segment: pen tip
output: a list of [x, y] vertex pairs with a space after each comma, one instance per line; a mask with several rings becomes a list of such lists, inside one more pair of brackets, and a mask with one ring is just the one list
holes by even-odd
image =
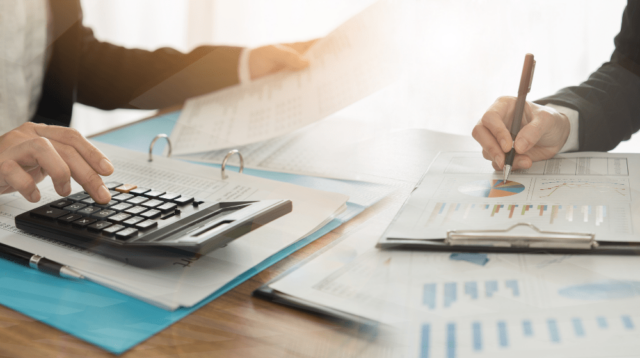
[[503, 171], [504, 176], [503, 177], [503, 184], [505, 184], [508, 182], [508, 178], [510, 174], [511, 168], [511, 166], [509, 165], [505, 165]]
[[64, 266], [59, 270], [59, 275], [64, 278], [67, 278], [79, 280], [83, 280], [85, 277], [79, 273], [66, 266]]

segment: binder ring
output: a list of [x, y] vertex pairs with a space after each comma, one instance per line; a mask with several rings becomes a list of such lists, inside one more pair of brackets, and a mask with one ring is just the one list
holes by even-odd
[[168, 152], [167, 157], [170, 157], [172, 153], [172, 145], [170, 139], [167, 134], [158, 134], [152, 141], [149, 147], [149, 156], [148, 161], [152, 163], [152, 154], [153, 148], [157, 140], [161, 138], [165, 138], [168, 144]]
[[239, 155], [240, 161], [239, 173], [242, 173], [244, 168], [244, 162], [242, 154], [236, 149], [229, 151], [223, 160], [221, 166], [221, 175], [223, 180], [227, 178], [228, 177], [225, 173], [226, 164], [228, 160], [232, 155], [237, 154]]

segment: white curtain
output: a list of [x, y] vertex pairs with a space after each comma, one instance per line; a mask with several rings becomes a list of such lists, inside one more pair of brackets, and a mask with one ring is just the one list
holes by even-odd
[[[561, 87], [578, 84], [610, 57], [614, 47], [613, 40], [619, 29], [626, 0], [533, 0], [523, 1], [501, 0], [394, 0], [406, 8], [404, 45], [412, 51], [404, 66], [411, 75], [401, 90], [383, 91], [344, 110], [341, 115], [359, 117], [373, 116], [371, 120], [387, 120], [401, 127], [420, 127], [468, 135], [483, 112], [500, 95], [515, 95], [525, 52], [533, 53], [538, 61], [530, 99], [535, 99], [554, 92]], [[206, 43], [254, 46], [270, 43], [304, 40], [321, 36], [369, 4], [371, 0], [127, 0], [83, 0], [85, 24], [93, 28], [99, 38], [130, 47], [153, 48], [169, 46], [185, 51]], [[74, 113], [74, 125], [87, 134], [117, 123], [121, 112], [103, 114], [99, 111], [84, 108]], [[130, 114], [124, 121], [140, 115]]]

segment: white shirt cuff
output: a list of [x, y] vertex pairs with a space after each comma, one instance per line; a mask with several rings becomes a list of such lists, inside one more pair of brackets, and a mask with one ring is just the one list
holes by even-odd
[[579, 150], [579, 138], [578, 134], [579, 122], [579, 112], [570, 108], [562, 106], [551, 104], [547, 104], [546, 106], [554, 109], [562, 114], [566, 115], [570, 123], [570, 132], [566, 142], [559, 152], [560, 153], [571, 152]]
[[240, 85], [246, 84], [251, 82], [251, 76], [249, 68], [249, 56], [252, 49], [244, 48], [241, 53], [239, 58], [238, 69], [238, 76]]

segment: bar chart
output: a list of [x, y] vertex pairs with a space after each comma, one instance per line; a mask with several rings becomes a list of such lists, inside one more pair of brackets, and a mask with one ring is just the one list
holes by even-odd
[[465, 221], [481, 219], [501, 218], [502, 219], [507, 218], [516, 220], [524, 218], [538, 217], [552, 224], [560, 218], [568, 222], [576, 222], [593, 223], [598, 226], [604, 223], [608, 215], [609, 210], [607, 205], [570, 205], [524, 204], [485, 204], [463, 203], [454, 203], [438, 202], [433, 209], [428, 217], [427, 224], [428, 225], [440, 222]]
[[559, 317], [538, 316], [534, 314], [519, 317], [487, 318], [464, 320], [454, 320], [446, 322], [423, 322], [419, 328], [419, 358], [441, 357], [448, 358], [471, 356], [475, 357], [500, 355], [507, 356], [533, 347], [541, 353], [545, 348], [554, 349], [566, 344], [577, 345], [601, 344], [613, 337], [619, 337], [625, 334], [637, 335], [638, 317], [623, 313], [606, 315], [588, 315], [557, 318]]
[[458, 302], [462, 301], [467, 302], [476, 302], [494, 298], [499, 296], [511, 299], [517, 299], [522, 297], [520, 280], [508, 279], [506, 280], [468, 281], [460, 282], [425, 283], [423, 286], [422, 305], [429, 310], [443, 309], [447, 309], [453, 306]]

